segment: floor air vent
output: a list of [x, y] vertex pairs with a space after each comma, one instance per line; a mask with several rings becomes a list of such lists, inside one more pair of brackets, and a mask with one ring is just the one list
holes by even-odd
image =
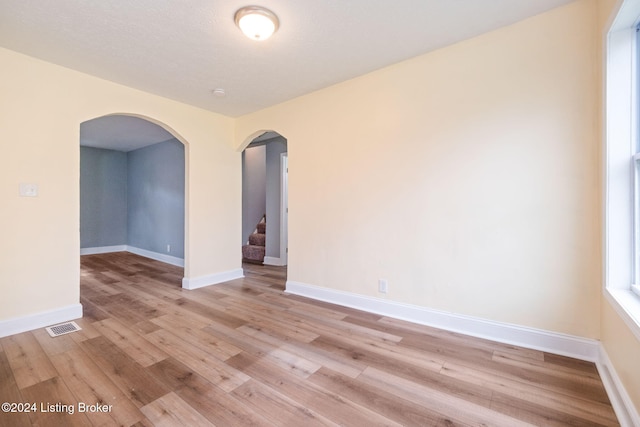
[[51, 337], [55, 337], [73, 332], [81, 330], [81, 328], [74, 322], [66, 322], [61, 324], [56, 325], [45, 328]]

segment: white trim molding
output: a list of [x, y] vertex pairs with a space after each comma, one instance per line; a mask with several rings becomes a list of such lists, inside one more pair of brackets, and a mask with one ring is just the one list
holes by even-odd
[[203, 276], [192, 278], [183, 277], [182, 286], [185, 289], [192, 290], [207, 286], [213, 285], [232, 280], [239, 279], [245, 276], [242, 268], [219, 273]]
[[169, 264], [181, 267], [184, 267], [184, 259], [135, 247], [127, 245], [119, 245], [115, 246], [110, 246], [86, 248], [80, 248], [80, 255], [85, 255], [100, 254], [118, 252], [128, 252], [148, 258]]
[[131, 246], [126, 246], [126, 251], [130, 252], [137, 255], [152, 259], [169, 264], [181, 267], [184, 267], [184, 259], [143, 249]]
[[441, 311], [419, 306], [391, 301], [287, 280], [285, 292], [335, 304], [424, 325], [507, 344], [514, 345], [566, 356], [595, 363], [619, 421], [623, 427], [640, 427], [640, 418], [636, 409], [600, 341], [554, 332]]
[[594, 362], [598, 360], [599, 350], [599, 341], [543, 330], [436, 310], [424, 307], [355, 294], [291, 281], [286, 282], [286, 292], [319, 300], [366, 311], [437, 328], [503, 343], [525, 347]]
[[78, 303], [56, 309], [41, 312], [26, 316], [4, 320], [0, 321], [0, 338], [45, 327], [64, 322], [82, 318], [83, 314], [82, 305]]
[[118, 252], [127, 251], [127, 245], [118, 245], [116, 246], [106, 246], [100, 247], [80, 248], [80, 255], [87, 255], [100, 254]]
[[288, 152], [280, 153], [280, 258], [281, 266], [287, 265], [288, 255]]
[[605, 298], [624, 322], [637, 339], [640, 341], [640, 328], [637, 326], [640, 325], [640, 299], [635, 293], [630, 290], [620, 289], [613, 289], [609, 288], [604, 291]]
[[267, 265], [276, 266], [284, 266], [287, 264], [280, 258], [265, 256], [264, 259], [263, 264]]
[[618, 375], [610, 359], [603, 346], [600, 349], [599, 360], [597, 363], [598, 371], [619, 422], [622, 427], [629, 427], [640, 426], [640, 416]]

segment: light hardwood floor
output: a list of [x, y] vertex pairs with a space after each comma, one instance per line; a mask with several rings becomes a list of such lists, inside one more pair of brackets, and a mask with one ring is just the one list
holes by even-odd
[[[180, 288], [182, 269], [126, 253], [82, 256], [81, 299], [85, 317], [77, 321], [83, 330], [51, 339], [43, 329], [0, 339], [0, 402], [36, 403], [36, 413], [0, 413], [0, 426], [131, 426], [247, 426], [382, 425], [427, 426], [471, 425], [476, 426], [575, 426], [618, 425], [594, 364], [550, 354], [481, 340], [290, 295], [284, 293], [285, 268], [245, 265], [246, 278], [188, 292]], [[80, 412], [82, 404], [97, 404], [107, 412]]]

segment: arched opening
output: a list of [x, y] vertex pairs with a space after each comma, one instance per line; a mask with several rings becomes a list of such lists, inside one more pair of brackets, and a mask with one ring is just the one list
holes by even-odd
[[260, 131], [251, 136], [242, 153], [242, 226], [242, 247], [243, 263], [278, 266], [286, 266], [288, 262], [288, 172], [287, 139], [279, 133], [272, 131]]
[[80, 124], [80, 231], [81, 255], [102, 254], [117, 252], [128, 252], [158, 261], [180, 267], [180, 278], [184, 276], [186, 237], [186, 143], [169, 128], [144, 117], [120, 114], [113, 114], [86, 121]]

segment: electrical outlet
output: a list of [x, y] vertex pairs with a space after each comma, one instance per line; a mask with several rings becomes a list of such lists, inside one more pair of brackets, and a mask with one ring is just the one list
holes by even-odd
[[385, 279], [379, 279], [378, 284], [378, 289], [379, 293], [385, 293], [385, 295], [388, 291], [388, 281]]
[[171, 248], [170, 244], [167, 244], [167, 253], [170, 253], [171, 252]]

